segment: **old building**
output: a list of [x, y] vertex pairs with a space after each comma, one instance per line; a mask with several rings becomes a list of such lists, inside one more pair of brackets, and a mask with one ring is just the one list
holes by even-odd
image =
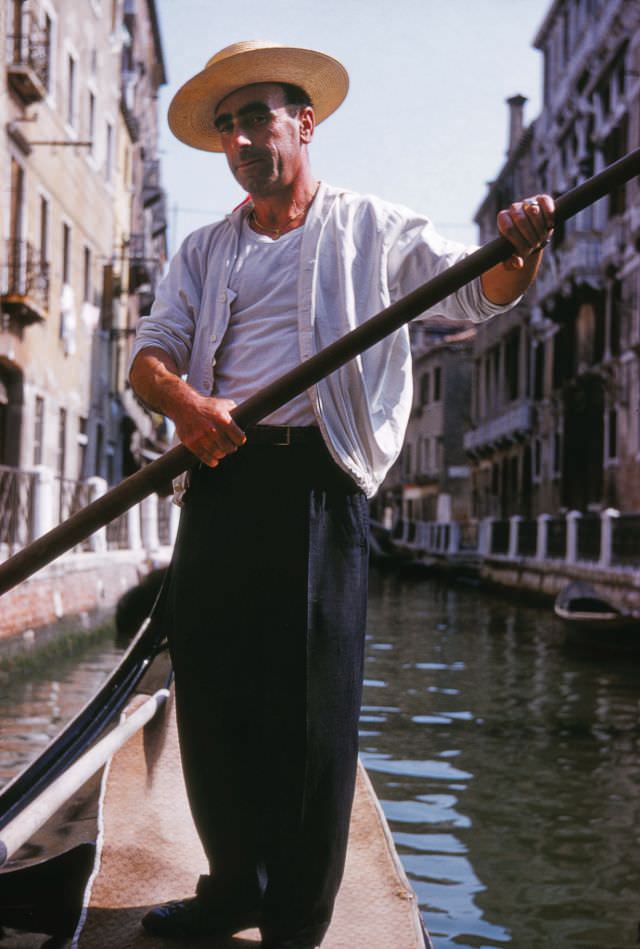
[[[0, 16], [0, 177], [3, 183], [0, 199], [0, 466], [27, 471], [41, 465], [56, 474], [61, 514], [68, 513], [79, 480], [97, 474], [112, 482], [122, 473], [121, 393], [128, 335], [140, 310], [140, 294], [153, 288], [152, 277], [132, 286], [129, 269], [133, 236], [148, 231], [152, 240], [141, 252], [158, 270], [165, 256], [163, 215], [158, 213], [163, 196], [158, 187], [156, 95], [165, 77], [154, 0], [9, 0]], [[150, 199], [148, 167], [155, 160], [154, 197]]]
[[[474, 345], [470, 414], [470, 423], [463, 442], [472, 467], [473, 512], [476, 517], [530, 514], [532, 483], [532, 457], [534, 380], [530, 358], [532, 334], [530, 300], [526, 299], [515, 308], [478, 327]], [[525, 129], [523, 120], [525, 100], [521, 95], [509, 98], [509, 130], [507, 158], [499, 176], [490, 186], [489, 191], [476, 216], [481, 244], [495, 237], [495, 222], [498, 211], [523, 195], [535, 193], [539, 190], [534, 167], [533, 126]]]
[[[589, 208], [557, 230], [550, 261], [536, 289], [535, 302], [541, 333], [538, 358], [542, 392], [538, 400], [536, 488], [537, 508], [595, 510], [610, 507], [636, 511], [640, 502], [639, 470], [640, 448], [638, 417], [640, 378], [638, 359], [640, 326], [638, 241], [640, 237], [640, 190], [635, 180]], [[544, 57], [544, 107], [536, 129], [536, 159], [540, 183], [555, 194], [571, 187], [640, 144], [640, 6], [620, 0], [554, 3], [534, 40]]]
[[[598, 511], [609, 506], [634, 511], [640, 503], [639, 469], [640, 451], [638, 350], [640, 341], [639, 279], [640, 193], [637, 182], [632, 182], [557, 228], [535, 287], [518, 308], [479, 329], [475, 343], [472, 424], [464, 442], [473, 466], [474, 509], [477, 516], [528, 516], [565, 510]], [[640, 6], [617, 0], [555, 0], [534, 42], [544, 55], [544, 107], [533, 126], [523, 128], [521, 96], [510, 99], [511, 131], [507, 159], [476, 216], [482, 239], [491, 235], [496, 210], [515, 198], [541, 191], [558, 194], [572, 187], [640, 144]]]
[[385, 480], [376, 508], [377, 517], [384, 519], [384, 509], [404, 518], [427, 521], [466, 520], [471, 514], [469, 469], [463, 446], [463, 434], [468, 421], [471, 373], [471, 352], [475, 329], [471, 323], [434, 317], [424, 324], [411, 324], [414, 388], [412, 410], [401, 455]]

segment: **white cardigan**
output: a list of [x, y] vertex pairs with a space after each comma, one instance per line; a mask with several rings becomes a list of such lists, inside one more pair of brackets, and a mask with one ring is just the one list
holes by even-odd
[[[307, 216], [301, 245], [298, 282], [298, 325], [301, 362], [473, 251], [438, 235], [430, 221], [410, 210], [322, 183]], [[372, 497], [401, 449], [412, 400], [412, 375], [408, 330], [404, 326], [316, 385], [311, 392], [313, 411], [328, 447], [337, 463], [354, 478], [368, 496]], [[182, 244], [158, 290], [151, 313], [140, 320], [130, 363], [144, 347], [156, 346], [170, 354], [191, 386], [202, 394], [212, 393], [216, 354], [228, 325], [234, 295], [227, 285], [237, 252], [242, 217], [252, 206], [248, 202], [221, 221], [193, 232]], [[436, 306], [433, 311], [450, 318], [483, 321], [506, 309], [487, 301], [478, 278]], [[256, 365], [256, 392], [260, 387], [260, 367]]]

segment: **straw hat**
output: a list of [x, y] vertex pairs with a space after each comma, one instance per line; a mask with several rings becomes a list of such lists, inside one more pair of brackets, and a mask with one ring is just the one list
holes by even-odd
[[283, 82], [300, 86], [311, 98], [317, 123], [322, 121], [335, 111], [346, 96], [349, 82], [347, 72], [337, 60], [323, 53], [312, 50], [287, 46], [266, 41], [252, 40], [232, 44], [214, 55], [202, 70], [184, 84], [175, 95], [170, 105], [168, 115], [169, 126], [178, 139], [193, 147], [212, 152], [223, 152], [219, 135], [213, 123], [216, 106], [230, 93], [246, 85], [264, 82]]

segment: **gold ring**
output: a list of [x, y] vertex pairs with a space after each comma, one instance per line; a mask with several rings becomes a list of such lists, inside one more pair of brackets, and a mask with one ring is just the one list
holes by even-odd
[[526, 200], [528, 201], [523, 202], [523, 208], [525, 211], [530, 208], [534, 207], [539, 208], [539, 204], [537, 200]]

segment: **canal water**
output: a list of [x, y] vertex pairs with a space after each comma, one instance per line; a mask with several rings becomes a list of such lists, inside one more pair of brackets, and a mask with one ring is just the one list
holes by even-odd
[[[529, 607], [463, 586], [450, 587], [428, 580], [410, 580], [372, 572], [365, 693], [361, 727], [362, 756], [387, 814], [401, 858], [416, 892], [435, 948], [499, 949], [624, 949], [638, 946], [640, 912], [640, 659], [596, 658], [568, 649], [549, 609]], [[0, 695], [0, 785], [32, 758], [107, 676], [119, 652], [107, 638], [80, 657], [68, 658], [3, 686]]]

